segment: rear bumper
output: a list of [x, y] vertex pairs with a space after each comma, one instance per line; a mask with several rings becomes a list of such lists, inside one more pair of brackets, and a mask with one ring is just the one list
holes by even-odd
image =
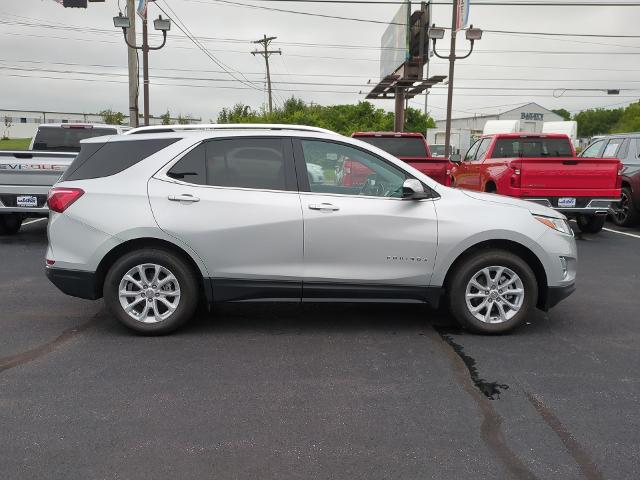
[[620, 198], [604, 198], [582, 197], [576, 197], [576, 207], [558, 207], [558, 200], [560, 197], [552, 197], [532, 198], [522, 197], [522, 199], [536, 203], [556, 210], [566, 215], [579, 214], [600, 214], [604, 215], [608, 213], [612, 203], [620, 202]]
[[540, 307], [542, 310], [547, 311], [555, 306], [560, 302], [569, 296], [576, 290], [575, 282], [565, 286], [548, 287], [546, 293], [545, 299]]
[[[13, 213], [36, 214], [47, 215], [49, 211], [46, 201], [49, 190], [52, 186], [32, 185], [0, 185], [0, 213]], [[37, 199], [37, 206], [29, 207], [19, 207], [16, 203], [16, 197], [21, 195], [35, 196]]]
[[48, 279], [59, 289], [64, 293], [68, 295], [80, 298], [94, 300], [102, 296], [97, 284], [97, 277], [95, 272], [90, 272], [46, 267], [45, 272]]

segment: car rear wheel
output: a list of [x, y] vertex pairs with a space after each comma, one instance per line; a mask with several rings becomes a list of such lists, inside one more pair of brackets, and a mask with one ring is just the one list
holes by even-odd
[[13, 235], [19, 232], [21, 228], [23, 220], [23, 216], [19, 214], [0, 214], [0, 235]]
[[632, 190], [628, 187], [623, 187], [622, 189], [620, 202], [618, 202], [612, 205], [611, 214], [611, 219], [617, 226], [626, 227], [631, 227], [640, 222], [640, 212], [634, 207], [632, 199]]
[[104, 286], [104, 297], [108, 308], [125, 326], [141, 334], [148, 335], [159, 335], [172, 332], [188, 321], [193, 315], [198, 303], [198, 285], [191, 267], [180, 257], [168, 251], [157, 249], [144, 249], [128, 253], [115, 262], [106, 275]]
[[576, 220], [579, 228], [581, 232], [586, 233], [592, 233], [592, 234], [600, 232], [604, 226], [606, 218], [605, 215], [578, 215]]
[[490, 250], [475, 254], [463, 260], [454, 271], [448, 286], [449, 307], [451, 312], [460, 325], [474, 332], [489, 334], [503, 333], [511, 330], [522, 324], [537, 303], [538, 289], [535, 275], [526, 262], [513, 253], [502, 250]]

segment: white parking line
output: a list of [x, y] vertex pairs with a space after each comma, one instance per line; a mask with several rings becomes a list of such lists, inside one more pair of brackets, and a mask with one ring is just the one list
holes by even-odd
[[27, 225], [41, 221], [46, 220], [48, 220], [48, 217], [42, 217], [44, 218], [39, 218], [25, 222], [21, 225]]
[[619, 231], [607, 228], [603, 228], [603, 230], [610, 232], [619, 234], [629, 236], [640, 239], [640, 235], [626, 232]]
[[[625, 232], [620, 231], [603, 227], [603, 230], [610, 232], [619, 234], [629, 236], [640, 239], [640, 235], [631, 233]], [[577, 223], [576, 220], [572, 219], [569, 221], [576, 223]]]

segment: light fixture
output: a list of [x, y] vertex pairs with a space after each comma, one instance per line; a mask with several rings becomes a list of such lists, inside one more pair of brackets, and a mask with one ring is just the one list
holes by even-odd
[[121, 12], [117, 17], [113, 17], [114, 26], [117, 28], [121, 28], [125, 29], [130, 28], [130, 21], [129, 17], [124, 17]]
[[466, 30], [466, 39], [472, 41], [481, 40], [483, 32], [481, 29], [477, 28], [473, 28], [472, 24], [469, 29]]
[[155, 30], [166, 32], [170, 30], [171, 26], [171, 20], [169, 19], [163, 19], [161, 15], [156, 19], [154, 21], [154, 26]]
[[445, 34], [445, 30], [444, 28], [432, 26], [432, 27], [428, 29], [428, 37], [431, 39], [435, 40], [439, 39], [443, 39]]

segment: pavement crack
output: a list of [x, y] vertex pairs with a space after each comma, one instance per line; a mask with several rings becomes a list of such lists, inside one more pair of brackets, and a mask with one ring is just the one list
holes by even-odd
[[592, 461], [589, 455], [585, 450], [549, 407], [544, 404], [541, 397], [525, 390], [526, 397], [544, 421], [554, 432], [558, 436], [565, 447], [578, 466], [583, 476], [589, 480], [603, 480], [604, 476], [600, 471], [596, 463]]
[[78, 326], [73, 327], [66, 330], [53, 340], [37, 347], [20, 353], [0, 358], [0, 373], [15, 367], [32, 361], [53, 352], [63, 344], [69, 341], [93, 325], [98, 317], [98, 314], [88, 321]]
[[431, 340], [439, 346], [450, 361], [457, 381], [476, 403], [483, 417], [480, 429], [481, 438], [488, 447], [504, 466], [514, 479], [522, 480], [537, 480], [536, 476], [510, 448], [501, 427], [503, 422], [502, 417], [496, 412], [490, 399], [477, 385], [472, 377], [473, 373], [464, 359], [452, 344], [452, 340], [447, 340], [445, 335], [438, 334], [435, 330], [429, 329], [427, 335]]

